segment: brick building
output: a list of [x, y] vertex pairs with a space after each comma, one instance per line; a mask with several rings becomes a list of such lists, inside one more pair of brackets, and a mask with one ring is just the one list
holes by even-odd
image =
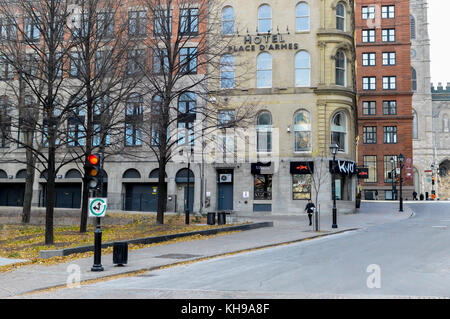
[[412, 94], [411, 81], [410, 0], [356, 0], [355, 5], [355, 37], [357, 68], [356, 76], [358, 115], [358, 165], [369, 167], [369, 178], [361, 182], [363, 199], [397, 199], [398, 187], [395, 177], [391, 178], [389, 173], [398, 165], [397, 159], [398, 155], [403, 154], [405, 159], [403, 172], [404, 198], [410, 197], [413, 188], [412, 133]]

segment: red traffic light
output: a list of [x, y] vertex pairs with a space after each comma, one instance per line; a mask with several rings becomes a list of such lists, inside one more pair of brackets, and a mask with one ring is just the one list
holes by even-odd
[[97, 165], [99, 162], [99, 160], [97, 156], [92, 154], [87, 156], [89, 157], [87, 158], [89, 163], [91, 163], [93, 165]]

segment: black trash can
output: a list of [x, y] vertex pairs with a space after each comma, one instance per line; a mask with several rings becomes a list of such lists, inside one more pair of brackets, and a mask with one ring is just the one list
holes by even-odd
[[219, 212], [218, 215], [218, 225], [222, 225], [226, 224], [226, 213], [224, 212]]
[[122, 266], [127, 263], [128, 255], [128, 243], [126, 242], [115, 242], [113, 245], [113, 264], [117, 264], [118, 266]]
[[210, 213], [207, 213], [207, 224], [210, 225], [215, 225], [216, 214], [212, 212], [208, 212]]

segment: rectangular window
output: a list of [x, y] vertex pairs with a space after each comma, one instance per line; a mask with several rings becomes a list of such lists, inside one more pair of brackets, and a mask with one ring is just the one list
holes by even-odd
[[362, 19], [375, 19], [375, 7], [373, 6], [363, 6], [362, 9]]
[[3, 57], [0, 57], [0, 80], [10, 80], [14, 78], [14, 70], [13, 66], [8, 60], [5, 56], [1, 56]]
[[27, 41], [39, 41], [40, 37], [39, 26], [39, 18], [33, 19], [35, 18], [25, 18], [24, 21], [24, 36], [26, 37]]
[[154, 35], [162, 35], [163, 37], [167, 37], [172, 31], [172, 10], [170, 10], [170, 15], [168, 18], [167, 14], [167, 10], [157, 10], [156, 12], [155, 10], [154, 21]]
[[363, 127], [363, 140], [364, 144], [376, 144], [377, 142], [377, 127], [375, 126], [371, 126], [367, 127]]
[[[385, 155], [384, 158], [384, 182], [387, 183], [391, 183], [393, 179], [388, 176], [392, 174], [387, 174], [393, 172], [396, 166], [397, 156], [395, 155]], [[392, 159], [393, 161], [393, 162], [391, 161]]]
[[396, 65], [396, 53], [394, 52], [383, 52], [382, 57], [383, 65]]
[[12, 21], [8, 18], [0, 18], [0, 40], [12, 40], [17, 38], [17, 29], [15, 25], [16, 21]]
[[382, 42], [395, 42], [395, 29], [383, 29], [382, 32]]
[[154, 49], [153, 52], [153, 72], [156, 74], [167, 74], [168, 72], [169, 66], [168, 53], [167, 49]]
[[397, 142], [397, 127], [395, 126], [387, 126], [383, 128], [384, 134], [384, 143], [387, 144], [396, 144]]
[[385, 76], [387, 77], [383, 77], [383, 90], [395, 90], [396, 88], [396, 76]]
[[127, 102], [125, 117], [125, 146], [142, 146], [142, 134], [143, 112], [143, 104], [142, 97], [135, 96]]
[[272, 198], [272, 175], [270, 174], [255, 174], [254, 177], [254, 200], [271, 200]]
[[293, 200], [307, 200], [311, 199], [311, 194], [312, 176], [309, 174], [293, 174], [292, 177], [292, 184]]
[[235, 119], [235, 110], [220, 110], [218, 114], [218, 121], [219, 127], [225, 127], [230, 126], [234, 123]]
[[374, 101], [364, 101], [363, 104], [363, 115], [376, 115], [376, 102]]
[[396, 101], [383, 101], [383, 114], [386, 115], [396, 115], [397, 113]]
[[70, 76], [73, 77], [77, 77], [80, 75], [81, 69], [81, 59], [78, 53], [76, 52], [74, 52], [70, 54]]
[[180, 33], [186, 35], [194, 35], [198, 34], [199, 14], [199, 10], [196, 8], [191, 8], [187, 9], [181, 9], [180, 12]]
[[367, 183], [376, 183], [377, 181], [377, 156], [369, 155], [365, 156], [364, 157], [364, 167], [367, 167], [369, 170], [369, 178], [364, 181]]
[[98, 39], [110, 39], [114, 37], [114, 33], [115, 23], [114, 14], [109, 12], [99, 12], [97, 18], [97, 35]]
[[363, 53], [363, 66], [375, 66], [376, 64], [376, 54], [374, 53]]
[[382, 18], [384, 19], [388, 19], [395, 18], [395, 6], [393, 5], [385, 5], [387, 6], [382, 6]]
[[369, 30], [362, 30], [362, 42], [367, 43], [371, 43], [375, 42], [375, 30], [373, 29]]
[[376, 77], [363, 77], [363, 90], [376, 90]]
[[81, 110], [77, 110], [69, 117], [67, 125], [68, 135], [68, 146], [85, 146], [85, 131], [84, 127], [85, 119], [85, 114], [84, 110], [80, 109]]
[[145, 49], [135, 49], [129, 51], [127, 57], [127, 74], [130, 75], [137, 74], [144, 71], [145, 65]]
[[132, 37], [137, 37], [144, 36], [146, 35], [147, 19], [147, 12], [145, 11], [130, 11], [128, 14], [128, 35]]
[[197, 48], [182, 48], [180, 51], [180, 67], [182, 72], [188, 74], [196, 74], [197, 72]]

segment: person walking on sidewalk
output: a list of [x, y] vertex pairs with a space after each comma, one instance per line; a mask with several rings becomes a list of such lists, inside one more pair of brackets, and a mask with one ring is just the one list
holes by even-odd
[[308, 215], [309, 221], [309, 226], [313, 225], [312, 224], [312, 215], [315, 209], [315, 206], [311, 199], [309, 199], [307, 204], [305, 208], [305, 212], [306, 210]]

